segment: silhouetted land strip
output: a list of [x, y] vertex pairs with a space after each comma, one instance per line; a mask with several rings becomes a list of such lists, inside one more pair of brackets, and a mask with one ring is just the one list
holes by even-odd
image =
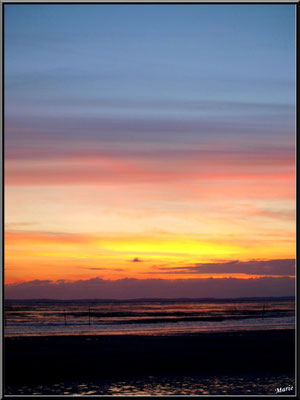
[[264, 374], [293, 374], [295, 366], [295, 330], [275, 330], [271, 331], [237, 332], [231, 333], [207, 333], [173, 336], [149, 336], [127, 335], [93, 336], [54, 336], [5, 338], [5, 383], [11, 385], [59, 382], [70, 379], [92, 379], [120, 377], [155, 375], [159, 376], [176, 374], [185, 376], [189, 374], [205, 375], [216, 374], [247, 374], [251, 375]]
[[39, 299], [5, 299], [5, 304], [11, 304], [15, 302], [32, 303], [40, 302], [47, 303], [72, 303], [76, 300], [76, 303], [83, 303], [87, 302], [92, 303], [105, 303], [109, 302], [114, 303], [150, 302], [148, 303], [160, 301], [165, 303], [184, 302], [207, 302], [205, 303], [217, 302], [221, 303], [235, 301], [242, 302], [255, 301], [259, 301], [263, 302], [266, 301], [279, 300], [277, 301], [295, 300], [295, 296], [283, 296], [279, 297], [245, 297], [223, 298], [215, 298], [211, 297], [207, 298], [168, 298], [170, 299], [162, 298], [136, 298], [124, 300], [113, 299], [107, 298], [109, 299], [78, 299], [74, 300], [41, 298]]

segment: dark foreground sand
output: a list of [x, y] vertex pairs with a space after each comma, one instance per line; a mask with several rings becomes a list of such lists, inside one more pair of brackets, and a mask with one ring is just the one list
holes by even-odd
[[35, 383], [43, 384], [71, 379], [81, 379], [132, 377], [151, 375], [160, 376], [169, 375], [183, 375], [194, 374], [206, 376], [213, 374], [248, 374], [252, 375], [263, 374], [294, 374], [295, 368], [295, 330], [275, 330], [273, 331], [239, 332], [231, 333], [206, 333], [177, 336], [136, 336], [132, 335], [116, 336], [61, 336], [9, 338], [5, 338], [5, 385], [17, 385]]

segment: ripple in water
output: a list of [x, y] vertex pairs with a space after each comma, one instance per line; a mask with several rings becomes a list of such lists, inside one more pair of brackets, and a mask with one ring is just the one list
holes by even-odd
[[[137, 396], [144, 395], [233, 395], [262, 395], [267, 394], [271, 395], [276, 394], [276, 388], [294, 387], [295, 383], [295, 376], [268, 376], [250, 377], [246, 375], [242, 375], [237, 377], [227, 376], [221, 376], [201, 377], [197, 376], [185, 377], [156, 377], [150, 376], [142, 378], [115, 380], [106, 380], [87, 382], [58, 383], [50, 385], [36, 386], [8, 387], [6, 391], [7, 395], [77, 395], [112, 395], [116, 396], [132, 395]], [[281, 394], [291, 395], [296, 393], [294, 389]]]

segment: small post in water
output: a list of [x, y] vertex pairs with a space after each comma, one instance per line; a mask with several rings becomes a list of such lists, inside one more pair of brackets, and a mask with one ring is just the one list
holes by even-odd
[[89, 314], [88, 312], [89, 322], [89, 326], [90, 324], [90, 307], [89, 310]]
[[66, 315], [65, 309], [64, 311], [64, 316], [65, 326], [67, 324]]
[[262, 313], [262, 319], [264, 319], [265, 307], [265, 300], [264, 303]]

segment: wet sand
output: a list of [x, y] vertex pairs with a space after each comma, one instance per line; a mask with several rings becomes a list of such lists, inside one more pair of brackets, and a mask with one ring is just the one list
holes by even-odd
[[274, 330], [270, 331], [239, 332], [229, 333], [208, 333], [174, 336], [144, 336], [130, 335], [90, 336], [56, 336], [5, 338], [5, 384], [15, 386], [23, 384], [47, 384], [65, 380], [104, 379], [126, 377], [188, 375], [197, 375], [206, 376], [219, 374], [232, 375], [240, 374], [263, 375], [294, 374], [295, 364], [295, 330]]

